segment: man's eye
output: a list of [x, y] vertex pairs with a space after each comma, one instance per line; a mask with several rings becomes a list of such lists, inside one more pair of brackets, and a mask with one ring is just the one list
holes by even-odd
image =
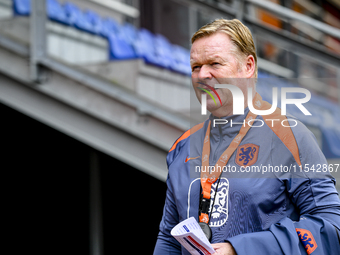
[[211, 65], [219, 65], [219, 63], [217, 62], [215, 62]]
[[199, 66], [194, 66], [193, 65], [192, 70], [195, 70], [201, 67]]

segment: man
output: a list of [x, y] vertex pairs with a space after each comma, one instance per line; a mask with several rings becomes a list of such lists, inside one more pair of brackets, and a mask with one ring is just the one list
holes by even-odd
[[[248, 109], [266, 110], [271, 108], [270, 104], [264, 101], [255, 90], [257, 74], [257, 61], [254, 43], [250, 31], [240, 21], [219, 19], [202, 27], [192, 37], [191, 60], [193, 88], [199, 101], [205, 96], [207, 108], [211, 113], [209, 119], [187, 131], [174, 144], [167, 155], [168, 173], [166, 199], [159, 233], [154, 254], [189, 254], [170, 234], [171, 229], [180, 222], [193, 216], [206, 231], [207, 236], [211, 233], [211, 242], [216, 254], [292, 254], [340, 254], [340, 240], [337, 232], [340, 228], [340, 201], [335, 188], [335, 180], [329, 173], [327, 162], [311, 132], [300, 122], [292, 117], [282, 116], [279, 108], [269, 115], [262, 116], [254, 114]], [[233, 98], [230, 88], [215, 88], [215, 84], [231, 84], [236, 86], [244, 93], [245, 115], [233, 115]], [[263, 176], [257, 172], [245, 171], [251, 167], [265, 167], [266, 171]], [[253, 105], [247, 105], [248, 88], [252, 88]], [[216, 125], [216, 119], [223, 120], [223, 125]], [[311, 167], [320, 169], [316, 172], [308, 171]]]

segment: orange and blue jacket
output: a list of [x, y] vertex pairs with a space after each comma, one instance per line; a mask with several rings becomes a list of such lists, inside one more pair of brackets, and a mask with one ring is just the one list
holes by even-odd
[[[238, 255], [261, 254], [286, 254], [290, 255], [305, 254], [340, 254], [339, 229], [340, 231], [340, 199], [335, 187], [335, 180], [331, 174], [339, 170], [336, 165], [329, 165], [320, 149], [314, 136], [304, 125], [292, 116], [286, 117], [275, 113], [270, 116], [257, 116], [258, 121], [254, 121], [253, 125], [230, 158], [222, 172], [219, 182], [213, 184], [211, 190], [211, 200], [209, 212], [210, 220], [209, 224], [212, 230], [212, 243], [230, 242]], [[200, 195], [202, 191], [200, 183], [202, 154], [203, 141], [208, 125], [211, 125], [209, 166], [214, 166], [221, 155], [239, 132], [248, 110], [246, 109], [245, 115], [235, 115], [223, 118], [229, 123], [213, 126], [215, 117], [211, 114], [208, 120], [187, 131], [174, 143], [167, 156], [168, 171], [166, 199], [154, 254], [189, 254], [170, 234], [172, 228], [180, 222], [192, 216], [198, 220]], [[279, 121], [267, 121], [274, 118]], [[286, 120], [282, 126], [282, 120]]]

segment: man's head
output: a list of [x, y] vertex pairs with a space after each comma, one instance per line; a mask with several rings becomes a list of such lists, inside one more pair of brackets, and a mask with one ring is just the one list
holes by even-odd
[[[193, 36], [190, 61], [192, 69], [192, 80], [196, 95], [201, 101], [201, 94], [205, 92], [199, 88], [203, 88], [209, 90], [209, 86], [215, 88], [215, 84], [230, 84], [238, 86], [243, 92], [245, 97], [245, 107], [247, 100], [247, 88], [251, 87], [255, 88], [255, 83], [257, 76], [257, 60], [255, 47], [251, 33], [247, 27], [242, 24], [238, 19], [231, 20], [219, 19], [200, 28]], [[207, 106], [208, 110], [218, 117], [227, 116], [232, 114], [232, 96], [230, 90], [221, 88], [216, 90], [222, 100], [222, 107], [219, 102], [216, 106], [214, 102], [210, 97], [207, 97]]]

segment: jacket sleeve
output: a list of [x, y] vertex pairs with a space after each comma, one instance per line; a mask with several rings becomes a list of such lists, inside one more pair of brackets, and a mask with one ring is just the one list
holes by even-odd
[[171, 183], [169, 176], [168, 175], [167, 182], [167, 188], [165, 204], [164, 206], [162, 219], [159, 228], [159, 233], [157, 239], [156, 245], [154, 251], [154, 255], [181, 254], [181, 248], [178, 242], [170, 233], [173, 227], [179, 223], [179, 219], [177, 210], [175, 202], [173, 198], [172, 188]]
[[[181, 254], [181, 247], [177, 240], [170, 233], [174, 226], [176, 226], [179, 222], [179, 218], [177, 209], [173, 193], [173, 188], [172, 184], [170, 170], [166, 181], [167, 187], [165, 204], [163, 210], [163, 214], [161, 222], [160, 221], [159, 232], [156, 244], [154, 251], [154, 255], [179, 254]], [[180, 150], [177, 148], [170, 152], [167, 156], [167, 164], [169, 169], [174, 159]]]
[[159, 229], [160, 229], [157, 239], [156, 245], [154, 251], [154, 255], [173, 254], [181, 254], [181, 250], [180, 245], [178, 242], [170, 233], [173, 227], [179, 223], [179, 219], [177, 210], [175, 202], [173, 198], [172, 188], [171, 181], [168, 174], [167, 182], [167, 186], [166, 199], [163, 211], [163, 214]]
[[178, 172], [180, 167], [176, 166], [171, 167], [175, 161], [178, 155], [180, 155], [182, 149], [186, 142], [191, 130], [187, 130], [183, 135], [178, 138], [170, 149], [166, 159], [169, 172], [168, 173], [167, 182], [166, 180], [167, 187], [165, 204], [164, 206], [162, 219], [159, 228], [159, 233], [157, 239], [156, 245], [154, 251], [154, 255], [175, 254], [181, 254], [182, 248], [178, 241], [171, 235], [171, 231], [179, 222], [178, 207], [177, 209], [174, 193], [173, 181], [178, 177]]
[[238, 255], [253, 254], [255, 250], [257, 254], [280, 255], [284, 254], [289, 255], [300, 255], [311, 254], [315, 255], [334, 254], [340, 254], [340, 242], [338, 238], [337, 230], [331, 223], [318, 216], [306, 215], [301, 217], [299, 222], [294, 222], [287, 218], [284, 219], [277, 223], [272, 225], [268, 231], [257, 232], [239, 235], [226, 240], [232, 244]]

